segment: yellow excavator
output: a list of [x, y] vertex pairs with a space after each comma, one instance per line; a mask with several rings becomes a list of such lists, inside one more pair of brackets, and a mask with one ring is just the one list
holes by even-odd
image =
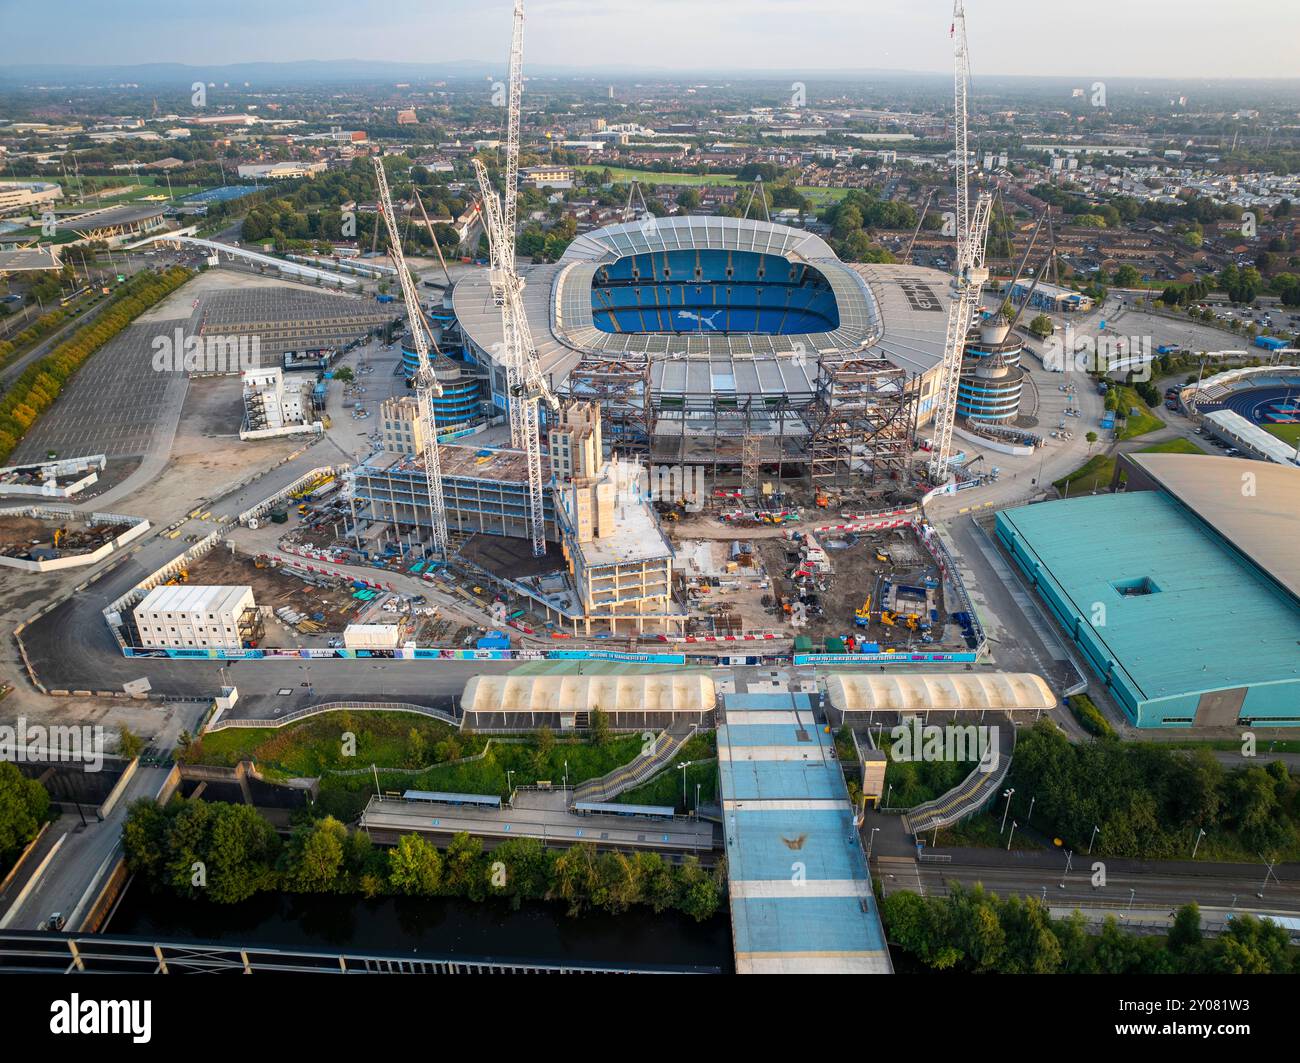
[[54, 531], [53, 540], [53, 547], [57, 550], [67, 533], [66, 528], [61, 527]]
[[881, 612], [880, 619], [882, 624], [889, 627], [895, 626], [897, 622], [897, 614], [896, 614], [887, 610]]
[[869, 625], [871, 618], [871, 613], [870, 609], [871, 603], [871, 597], [868, 595], [862, 607], [855, 611], [855, 625], [861, 627], [865, 627]]

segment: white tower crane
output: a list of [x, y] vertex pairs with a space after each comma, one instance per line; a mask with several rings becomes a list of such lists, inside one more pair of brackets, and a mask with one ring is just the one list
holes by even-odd
[[992, 198], [987, 192], [981, 193], [972, 212], [969, 201], [969, 162], [967, 110], [970, 73], [964, 0], [954, 0], [952, 33], [955, 61], [954, 99], [956, 197], [957, 201], [954, 297], [949, 313], [943, 362], [935, 404], [932, 456], [929, 470], [931, 481], [941, 484], [948, 480], [953, 428], [955, 423], [963, 352], [972, 317], [988, 274], [985, 264], [985, 243], [991, 218]]
[[540, 370], [537, 353], [522, 301], [523, 282], [514, 270], [503, 265], [499, 248], [513, 243], [513, 233], [506, 231], [501, 203], [482, 162], [476, 159], [474, 164], [480, 187], [492, 261], [491, 279], [495, 300], [502, 311], [503, 355], [507, 371], [508, 398], [513, 431], [517, 422], [519, 435], [514, 445], [525, 452], [528, 466], [529, 526], [534, 556], [545, 555], [544, 481], [541, 466], [539, 401], [554, 409], [559, 405]]
[[512, 445], [525, 452], [528, 467], [529, 527], [534, 556], [542, 556], [546, 553], [543, 480], [540, 450], [540, 401], [545, 401], [552, 409], [559, 406], [540, 371], [537, 354], [522, 302], [523, 281], [517, 273], [515, 248], [518, 186], [518, 170], [523, 81], [523, 38], [524, 10], [522, 0], [515, 0], [509, 72], [504, 200], [498, 196], [481, 161], [474, 162], [483, 203], [483, 213], [489, 240], [493, 297], [502, 312], [504, 349], [501, 353], [506, 369]]
[[517, 205], [523, 82], [523, 53], [524, 9], [523, 0], [515, 0], [513, 12], [513, 26], [509, 66], [507, 128], [505, 167], [505, 191], [502, 222], [505, 230], [511, 237], [507, 248], [502, 249], [509, 267], [513, 272], [515, 260], [514, 234], [517, 230]]
[[380, 155], [373, 158], [378, 190], [378, 206], [388, 232], [391, 257], [399, 279], [413, 343], [419, 360], [414, 380], [424, 443], [424, 463], [433, 549], [439, 557], [447, 558], [448, 536], [433, 396], [442, 394], [442, 388], [435, 375], [430, 357], [431, 339], [419, 302], [418, 293], [405, 260], [386, 175]]

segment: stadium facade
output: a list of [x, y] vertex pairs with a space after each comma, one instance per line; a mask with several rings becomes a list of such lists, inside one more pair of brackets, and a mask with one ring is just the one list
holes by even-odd
[[[525, 304], [542, 371], [559, 397], [596, 402], [601, 408], [607, 442], [620, 452], [658, 463], [701, 466], [747, 476], [804, 476], [820, 484], [902, 479], [910, 462], [915, 431], [932, 419], [950, 300], [950, 277], [938, 271], [910, 266], [842, 263], [824, 240], [803, 230], [756, 220], [686, 216], [615, 225], [578, 236], [557, 264], [521, 265]], [[464, 360], [483, 376], [484, 397], [499, 416], [508, 410], [502, 317], [486, 270], [457, 279], [452, 295], [455, 322], [464, 345]]]

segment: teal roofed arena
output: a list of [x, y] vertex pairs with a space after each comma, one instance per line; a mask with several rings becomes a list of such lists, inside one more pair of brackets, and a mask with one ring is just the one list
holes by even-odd
[[1243, 460], [1196, 455], [1152, 454], [1127, 457], [1128, 491], [1049, 502], [1000, 512], [996, 519], [997, 536], [1132, 721], [1139, 727], [1300, 725], [1300, 610], [1293, 530], [1300, 515], [1300, 472]]

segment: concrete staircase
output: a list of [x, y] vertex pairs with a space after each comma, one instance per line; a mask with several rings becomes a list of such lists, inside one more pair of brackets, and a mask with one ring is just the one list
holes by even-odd
[[586, 781], [574, 789], [574, 802], [609, 802], [620, 794], [643, 784], [667, 768], [678, 753], [697, 730], [695, 723], [675, 723], [656, 737], [652, 755], [638, 755], [634, 760], [615, 769], [604, 776]]
[[1010, 768], [1016, 737], [1016, 727], [1009, 722], [999, 728], [999, 737], [1010, 734], [1010, 740], [1006, 748], [999, 749], [997, 762], [992, 771], [984, 772], [979, 765], [957, 786], [934, 800], [921, 804], [903, 815], [904, 826], [908, 833], [916, 835], [951, 825], [981, 809], [998, 794]]

